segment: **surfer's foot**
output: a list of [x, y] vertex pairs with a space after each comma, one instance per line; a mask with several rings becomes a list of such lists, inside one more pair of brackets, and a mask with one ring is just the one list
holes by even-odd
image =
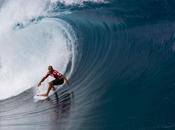
[[49, 96], [46, 94], [39, 94], [41, 95], [37, 95], [40, 96]]

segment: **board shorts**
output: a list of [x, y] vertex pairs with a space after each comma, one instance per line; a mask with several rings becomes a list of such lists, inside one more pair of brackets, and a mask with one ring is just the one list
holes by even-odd
[[64, 83], [64, 79], [54, 79], [56, 80], [52, 80], [51, 83], [54, 85], [60, 85]]

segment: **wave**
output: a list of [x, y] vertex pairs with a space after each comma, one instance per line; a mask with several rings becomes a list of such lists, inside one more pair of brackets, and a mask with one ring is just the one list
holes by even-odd
[[[75, 47], [76, 38], [75, 34], [70, 25], [60, 19], [51, 18], [47, 18], [41, 19], [37, 21], [29, 21], [31, 24], [26, 24], [23, 28], [19, 28], [15, 27], [18, 22], [25, 24], [29, 20], [42, 14], [44, 10], [46, 3], [43, 4], [43, 1], [32, 1], [25, 3], [20, 0], [16, 1], [9, 1], [3, 5], [1, 9], [0, 16], [2, 16], [0, 22], [2, 26], [0, 30], [0, 47], [1, 45], [0, 54], [1, 65], [0, 72], [0, 92], [0, 100], [5, 99], [18, 94], [36, 85], [39, 79], [46, 73], [48, 65], [52, 65], [59, 69], [60, 73], [65, 73], [69, 78], [73, 70], [76, 54], [76, 45]], [[18, 7], [23, 6], [23, 9]], [[32, 5], [35, 4], [35, 6]]]
[[[100, 7], [95, 4], [87, 7], [86, 1], [75, 1], [80, 2], [80, 6], [75, 5], [72, 1], [62, 1], [62, 3], [69, 2], [75, 8], [71, 8], [66, 5], [65, 8], [61, 8], [59, 1], [44, 1], [48, 4], [41, 4], [42, 12], [30, 15], [24, 11], [24, 16], [20, 17], [17, 15], [11, 20], [2, 20], [3, 29], [1, 29], [0, 45], [4, 47], [0, 49], [1, 69], [3, 73], [1, 75], [2, 79], [1, 83], [7, 83], [1, 86], [6, 86], [10, 83], [14, 84], [8, 88], [16, 88], [13, 90], [8, 90], [12, 94], [17, 96], [0, 102], [1, 108], [0, 112], [1, 122], [1, 128], [7, 128], [7, 126], [17, 129], [24, 127], [27, 129], [77, 129], [89, 129], [94, 130], [98, 128], [102, 130], [111, 129], [150, 129], [173, 128], [174, 120], [171, 115], [174, 111], [174, 79], [175, 75], [174, 70], [175, 61], [174, 50], [174, 31], [175, 25], [173, 19], [165, 16], [170, 11], [169, 5], [165, 9], [161, 6], [164, 10], [160, 12], [156, 10], [156, 5], [162, 4], [162, 2], [141, 1], [138, 2], [134, 0], [130, 1], [125, 0], [123, 1], [118, 0], [110, 4]], [[32, 89], [26, 90], [39, 80], [41, 75], [45, 73], [47, 64], [53, 64], [63, 72], [67, 74], [70, 80], [69, 90], [67, 91], [68, 95], [73, 92], [74, 93], [70, 100], [66, 101], [57, 101], [53, 94], [47, 101], [34, 103], [32, 99]], [[35, 6], [32, 12], [32, 7], [28, 3], [26, 7], [33, 13], [38, 10], [39, 6]], [[17, 88], [17, 84], [24, 84], [22, 88]], [[58, 95], [64, 97], [64, 94], [58, 91]], [[2, 94], [5, 98], [5, 87]], [[150, 9], [149, 3], [155, 7]], [[11, 16], [13, 11], [5, 16]], [[21, 89], [20, 93], [15, 91]], [[101, 1], [96, 1], [100, 5]], [[68, 111], [63, 111], [68, 107]], [[85, 4], [82, 8], [81, 3]], [[16, 77], [14, 81], [14, 73]], [[68, 103], [68, 105], [63, 104]]]
[[[82, 120], [78, 120], [79, 125], [78, 129], [126, 129], [158, 129], [169, 124], [174, 124], [174, 120], [166, 116], [164, 120], [165, 113], [170, 116], [174, 109], [169, 110], [168, 104], [173, 108], [174, 100], [174, 66], [175, 62], [174, 49], [174, 31], [175, 25], [173, 21], [165, 21], [161, 18], [154, 20], [151, 19], [148, 23], [141, 17], [133, 15], [127, 13], [123, 16], [118, 16], [119, 14], [112, 13], [103, 9], [96, 10], [94, 9], [86, 9], [88, 10], [72, 13], [74, 14], [60, 17], [71, 24], [77, 34], [80, 49], [78, 54], [81, 55], [78, 63], [76, 63], [76, 75], [71, 79], [76, 82], [72, 89], [76, 92], [76, 103], [84, 110], [81, 114]], [[79, 108], [77, 104], [77, 109]]]

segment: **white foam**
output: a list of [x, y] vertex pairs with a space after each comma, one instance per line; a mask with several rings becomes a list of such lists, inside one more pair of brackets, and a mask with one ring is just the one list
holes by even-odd
[[51, 3], [55, 3], [60, 2], [66, 5], [76, 5], [74, 4], [78, 5], [76, 4], [80, 5], [83, 5], [85, 1], [86, 2], [99, 3], [103, 3], [108, 1], [106, 0], [50, 0]]
[[[47, 66], [51, 64], [63, 74], [69, 61], [73, 56], [73, 62], [74, 64], [75, 51], [74, 44], [75, 40], [74, 33], [69, 25], [65, 22], [61, 20], [57, 19], [46, 18], [36, 24], [31, 24], [24, 28], [15, 30], [14, 31], [13, 27], [16, 22], [23, 22], [35, 17], [42, 15], [45, 13], [48, 0], [32, 0], [28, 1], [18, 0], [7, 0], [3, 6], [0, 11], [0, 28], [0, 100], [8, 98], [16, 95], [28, 89], [37, 84], [40, 79], [47, 71]], [[73, 70], [73, 65], [69, 74], [69, 77]]]
[[48, 0], [30, 0], [26, 1], [22, 0], [6, 0], [1, 8], [0, 13], [0, 23], [1, 25], [0, 30], [7, 31], [7, 30], [9, 31], [14, 24], [18, 22], [25, 22], [30, 19], [34, 17], [35, 17], [43, 15], [47, 12]]
[[[57, 68], [60, 72], [64, 72], [69, 61], [72, 58], [74, 66], [76, 53], [74, 44], [76, 40], [75, 35], [70, 26], [65, 22], [61, 20], [48, 18], [44, 18], [41, 22], [34, 24], [30, 24], [22, 29], [18, 29], [14, 30], [14, 26], [19, 23], [26, 24], [32, 19], [41, 16], [49, 16], [48, 11], [50, 11], [52, 7], [58, 0], [11, 0], [5, 0], [0, 8], [0, 100], [14, 96], [37, 84], [38, 80], [45, 74], [47, 70], [47, 66], [51, 64]], [[104, 2], [107, 0], [59, 0], [61, 2], [67, 5], [74, 4], [82, 4], [88, 1], [98, 3]], [[73, 70], [73, 65], [68, 76], [70, 76]]]

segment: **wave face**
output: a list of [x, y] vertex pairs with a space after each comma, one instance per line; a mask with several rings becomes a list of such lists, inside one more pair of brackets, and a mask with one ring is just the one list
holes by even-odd
[[[71, 130], [108, 130], [127, 129], [131, 130], [142, 129], [147, 129], [151, 130], [160, 129], [174, 129], [175, 125], [175, 120], [173, 116], [174, 108], [175, 88], [174, 90], [175, 64], [175, 46], [174, 42], [175, 38], [174, 31], [175, 26], [174, 19], [174, 10], [175, 2], [167, 0], [163, 1], [159, 0], [140, 0], [142, 1], [128, 0], [105, 1], [99, 0], [70, 1], [64, 0], [60, 1], [56, 0], [32, 0], [26, 3], [21, 0], [11, 1], [9, 0], [2, 2], [0, 13], [0, 24], [3, 25], [0, 29], [0, 62], [1, 66], [0, 71], [0, 107], [0, 129], [8, 129], [17, 130], [21, 129], [54, 130], [60, 129]], [[33, 88], [44, 73], [48, 64], [52, 64], [62, 72], [66, 74], [70, 80], [70, 85], [68, 90], [58, 91], [56, 95], [52, 95], [48, 100], [41, 102], [33, 102]]]

